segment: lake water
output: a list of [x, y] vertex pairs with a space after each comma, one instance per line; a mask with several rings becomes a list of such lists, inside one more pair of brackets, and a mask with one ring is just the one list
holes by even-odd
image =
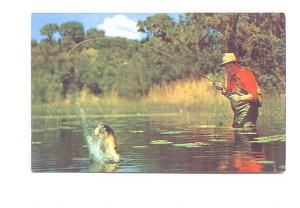
[[[211, 113], [182, 113], [166, 114], [143, 114], [119, 115], [108, 117], [87, 116], [85, 120], [89, 127], [84, 129], [79, 118], [70, 116], [32, 117], [32, 172], [124, 172], [165, 173], [211, 173], [264, 172], [273, 173], [285, 171], [285, 118], [272, 115], [260, 116], [257, 126], [257, 132], [231, 129], [231, 115], [215, 115]], [[118, 136], [118, 152], [122, 158], [119, 163], [103, 164], [91, 163], [88, 159], [88, 148], [84, 137], [90, 134], [99, 122], [108, 122], [114, 129]]]

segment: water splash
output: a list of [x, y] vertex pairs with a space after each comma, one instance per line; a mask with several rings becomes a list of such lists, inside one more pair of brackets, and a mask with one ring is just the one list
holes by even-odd
[[98, 163], [104, 163], [105, 159], [105, 155], [101, 148], [102, 144], [102, 141], [100, 140], [96, 140], [93, 138], [94, 137], [89, 135], [86, 137], [86, 141], [88, 145], [89, 152], [89, 156], [90, 160], [91, 160]]
[[88, 124], [87, 122], [86, 115], [84, 108], [81, 107], [78, 101], [75, 102], [77, 112], [79, 115], [82, 126], [83, 132], [83, 136], [87, 145], [89, 152], [89, 159], [95, 162], [99, 163], [103, 163], [105, 155], [101, 148], [102, 144], [102, 140], [98, 140], [94, 139], [94, 135], [91, 135], [91, 129]]
[[77, 108], [75, 108], [79, 111], [79, 115], [82, 126], [83, 131], [83, 135], [86, 140], [88, 135], [89, 135], [88, 132], [89, 126], [86, 120], [85, 112], [83, 108], [80, 105], [78, 101], [76, 101], [76, 104], [75, 102]]

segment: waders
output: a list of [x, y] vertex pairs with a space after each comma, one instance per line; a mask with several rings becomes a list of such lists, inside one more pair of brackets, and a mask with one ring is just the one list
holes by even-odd
[[232, 127], [237, 128], [254, 128], [257, 126], [256, 125], [258, 114], [259, 101], [233, 101], [231, 98], [232, 95], [239, 95], [239, 96], [248, 94], [244, 91], [240, 89], [239, 88], [237, 92], [227, 92], [223, 94], [230, 100], [231, 104], [231, 110], [232, 108], [234, 114]]

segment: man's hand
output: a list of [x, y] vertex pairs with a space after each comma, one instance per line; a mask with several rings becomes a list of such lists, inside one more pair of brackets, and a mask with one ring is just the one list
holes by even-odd
[[233, 101], [237, 102], [242, 100], [241, 97], [242, 96], [236, 95], [231, 95], [230, 97]]
[[248, 101], [252, 101], [254, 98], [252, 94], [249, 93], [245, 95], [237, 95], [235, 94], [230, 96], [230, 100], [231, 99], [236, 102], [242, 101], [244, 102]]
[[221, 82], [216, 81], [214, 82], [213, 83], [214, 87], [218, 90], [221, 90], [223, 93], [225, 91], [225, 87], [224, 86]]

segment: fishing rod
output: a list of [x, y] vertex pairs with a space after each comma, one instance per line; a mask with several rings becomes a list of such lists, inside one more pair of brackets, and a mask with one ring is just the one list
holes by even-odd
[[[70, 57], [72, 51], [78, 47], [83, 44], [94, 40], [98, 40], [103, 39], [101, 40], [108, 39], [110, 38], [100, 37], [93, 37], [95, 38], [90, 38], [82, 41], [74, 45], [66, 54], [66, 58], [67, 62], [69, 62], [73, 68], [76, 74], [80, 77], [79, 72], [77, 68], [73, 62], [72, 61]], [[79, 107], [80, 114], [82, 122], [84, 126], [87, 126], [85, 119], [86, 118], [83, 118], [84, 111], [80, 106], [79, 102], [76, 102], [76, 106]], [[100, 113], [103, 117], [104, 117], [104, 112], [101, 107], [99, 107]], [[111, 126], [113, 126], [108, 121], [104, 118], [104, 121]]]
[[66, 54], [67, 61], [70, 63], [71, 63], [72, 66], [78, 75], [78, 71], [74, 64], [70, 58], [70, 55], [74, 49], [87, 42], [94, 41], [92, 40], [104, 39], [108, 39], [110, 38], [100, 37], [93, 37], [95, 38], [91, 38], [81, 41], [73, 46]]
[[[162, 54], [170, 58], [173, 62], [184, 66], [185, 67], [184, 70], [189, 70], [190, 72], [194, 72], [196, 73], [207, 80], [213, 84], [217, 83], [203, 74], [197, 71], [192, 70], [192, 66], [181, 61], [179, 61], [178, 57], [172, 55], [164, 51], [162, 51], [149, 45], [145, 45], [140, 43], [138, 44], [145, 46], [149, 48], [153, 51], [157, 53]], [[94, 37], [82, 41], [74, 45], [66, 54], [66, 58], [67, 60], [71, 65], [75, 71], [75, 72], [79, 77], [79, 73], [77, 68], [71, 59], [70, 56], [73, 50], [74, 50], [81, 45], [88, 42], [96, 40], [111, 40], [111, 38], [103, 37]], [[83, 114], [82, 110], [80, 107], [79, 103], [77, 101], [76, 105], [79, 106], [80, 109], [80, 113]], [[100, 110], [102, 115], [104, 116], [104, 114], [103, 110], [99, 107]], [[106, 122], [110, 125], [108, 121], [106, 119], [105, 122]], [[82, 122], [85, 123], [85, 121]]]

